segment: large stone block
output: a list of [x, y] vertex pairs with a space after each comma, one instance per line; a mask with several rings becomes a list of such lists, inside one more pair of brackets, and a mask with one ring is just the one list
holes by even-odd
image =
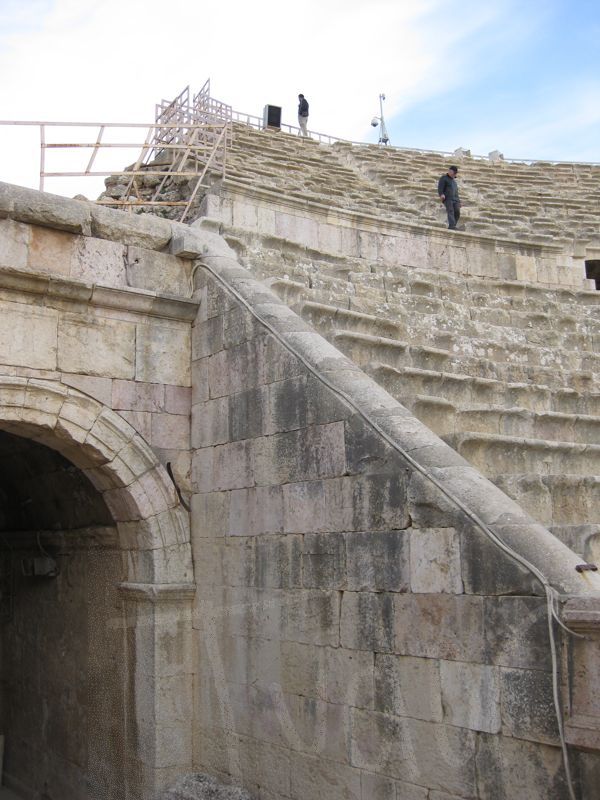
[[257, 485], [266, 485], [340, 476], [345, 472], [344, 427], [342, 421], [327, 425], [315, 426], [287, 433], [282, 433], [256, 440], [256, 448], [254, 466], [254, 478]]
[[410, 536], [410, 588], [413, 593], [429, 593], [434, 594], [441, 593], [462, 594], [463, 588], [461, 573], [461, 563], [460, 540], [456, 531], [452, 528], [442, 529], [412, 529]]
[[229, 513], [230, 493], [217, 491], [206, 494], [194, 494], [191, 499], [191, 513], [192, 533], [194, 538], [199, 537], [219, 537], [227, 534], [229, 527]]
[[96, 205], [90, 203], [92, 235], [124, 244], [159, 250], [167, 245], [171, 238], [172, 232], [171, 225], [168, 221], [151, 214], [134, 215]]
[[203, 492], [251, 487], [255, 484], [255, 476], [253, 439], [201, 449], [194, 452], [192, 460], [192, 473], [194, 485], [198, 491]]
[[319, 698], [326, 699], [326, 648], [295, 642], [281, 642], [281, 676], [280, 680], [282, 689], [285, 693], [299, 695], [309, 698]]
[[338, 589], [346, 588], [346, 557], [345, 542], [343, 534], [337, 533], [325, 533], [321, 534], [307, 534], [303, 537], [302, 558], [302, 583], [305, 588]]
[[60, 380], [66, 385], [77, 389], [87, 395], [97, 400], [108, 407], [112, 407], [112, 402], [113, 380], [109, 378], [63, 373]]
[[189, 450], [190, 442], [190, 421], [186, 416], [173, 414], [161, 413], [154, 413], [152, 416], [152, 425], [151, 442], [152, 446], [157, 448], [178, 449]]
[[88, 236], [80, 236], [75, 239], [75, 244], [70, 263], [70, 274], [72, 278], [90, 283], [106, 286], [122, 287], [128, 285], [127, 281], [124, 258], [125, 247], [120, 243]]
[[393, 650], [400, 654], [431, 658], [483, 662], [485, 653], [484, 604], [483, 598], [474, 596], [438, 595], [398, 595], [394, 596], [395, 642]]
[[501, 685], [499, 669], [485, 665], [462, 662], [442, 661], [439, 664], [441, 678], [442, 698], [445, 722], [461, 727], [491, 733], [498, 733], [502, 726], [500, 715], [500, 697]]
[[147, 322], [136, 326], [136, 370], [135, 374], [136, 380], [152, 383], [160, 383], [184, 386], [191, 386], [190, 368], [191, 338], [190, 328], [186, 325], [178, 325], [159, 322]]
[[292, 758], [291, 771], [291, 800], [307, 800], [307, 798], [327, 798], [327, 800], [361, 800], [361, 774], [359, 770], [319, 758], [306, 755], [294, 754]]
[[209, 397], [214, 398], [229, 395], [259, 386], [263, 383], [261, 366], [263, 344], [262, 339], [256, 339], [227, 350], [222, 350], [207, 358]]
[[262, 536], [257, 538], [254, 543], [254, 560], [252, 574], [252, 584], [259, 588], [275, 588], [298, 589], [302, 586], [302, 536]]
[[230, 398], [225, 396], [199, 403], [192, 407], [191, 432], [191, 439], [192, 447], [199, 449], [229, 442], [231, 438], [230, 432], [229, 405]]
[[265, 386], [236, 393], [229, 398], [228, 419], [230, 436], [233, 441], [258, 437], [264, 435], [266, 426], [267, 412], [267, 391]]
[[196, 360], [216, 353], [223, 349], [223, 315], [218, 315], [203, 321], [197, 320], [192, 327], [192, 359]]
[[460, 728], [408, 718], [355, 709], [352, 713], [353, 739], [351, 745], [351, 764], [365, 770], [379, 773], [411, 783], [452, 793], [464, 797], [477, 797], [475, 762], [477, 747], [476, 734]]
[[504, 554], [491, 540], [469, 522], [465, 522], [460, 528], [460, 545], [462, 578], [465, 592], [483, 595], [497, 595], [516, 594], [525, 596], [541, 594], [543, 590], [539, 582], [532, 574], [513, 559]]
[[434, 659], [378, 654], [375, 659], [375, 710], [391, 715], [420, 719], [432, 722], [442, 722], [444, 718], [440, 673], [440, 663]]
[[67, 372], [128, 379], [133, 378], [135, 373], [135, 353], [136, 327], [133, 323], [109, 319], [95, 318], [91, 320], [73, 315], [66, 315], [59, 321], [58, 332], [58, 368]]
[[115, 379], [112, 385], [112, 408], [119, 410], [127, 410], [143, 412], [157, 412], [165, 410], [165, 389], [164, 385], [137, 381]]
[[[285, 695], [284, 699], [289, 720], [290, 733], [288, 737], [289, 744], [294, 750], [315, 755], [322, 759], [340, 763], [347, 763], [349, 758], [350, 726], [350, 709], [345, 706], [327, 703], [321, 700], [293, 695]], [[255, 733], [260, 736], [260, 727]]]
[[230, 493], [229, 511], [226, 522], [226, 533], [233, 536], [259, 536], [265, 534], [279, 533], [283, 532], [283, 487], [279, 486], [266, 486], [235, 490]]
[[49, 272], [55, 275], [69, 276], [71, 272], [71, 266], [78, 243], [78, 238], [67, 232], [36, 226], [31, 226], [31, 236], [28, 255], [28, 267], [38, 272]]
[[339, 618], [340, 614], [340, 598], [337, 592], [313, 590], [303, 590], [286, 594], [282, 608], [281, 629], [280, 634], [282, 638], [293, 641], [324, 645], [335, 647], [339, 646], [340, 638]]
[[491, 597], [484, 600], [485, 606], [484, 620], [485, 628], [485, 661], [496, 665], [547, 671], [551, 670], [551, 656], [548, 635], [547, 606], [546, 598], [532, 597]]
[[341, 643], [343, 647], [351, 649], [384, 652], [394, 652], [394, 630], [395, 624], [394, 595], [390, 594], [366, 592], [362, 593], [344, 592], [342, 602], [342, 610], [340, 626]]
[[361, 708], [372, 708], [374, 700], [374, 654], [369, 651], [360, 651], [341, 648], [325, 648], [325, 678], [324, 697], [328, 702]]
[[560, 749], [543, 745], [530, 743], [510, 737], [481, 734], [476, 760], [479, 796], [483, 800], [515, 800], [515, 798], [526, 798], [530, 800], [567, 800], [570, 796], [566, 784], [564, 768]]
[[3, 303], [0, 318], [0, 363], [8, 365], [20, 365], [38, 369], [55, 370], [57, 363], [58, 337], [58, 313], [52, 309], [27, 307], [19, 304], [11, 304]]
[[295, 533], [313, 533], [329, 531], [334, 532], [349, 530], [352, 526], [352, 509], [345, 504], [344, 481], [343, 477], [324, 480], [316, 480], [293, 483], [285, 483], [282, 488], [283, 498], [284, 528], [286, 532]]
[[125, 254], [127, 279], [128, 285], [162, 294], [190, 297], [192, 292], [191, 279], [191, 266], [189, 261], [169, 254], [130, 245], [127, 249]]
[[8, 219], [0, 219], [0, 267], [6, 267], [10, 269], [24, 269], [27, 265], [29, 243], [31, 236], [31, 227]]
[[[428, 800], [434, 793], [430, 794], [426, 788], [407, 783], [393, 780], [383, 776], [365, 772], [361, 772], [362, 800]], [[445, 797], [438, 797], [437, 800], [456, 800], [447, 796]]]
[[520, 739], [526, 739], [554, 745], [559, 745], [559, 737], [551, 674], [537, 670], [502, 669], [501, 673], [502, 695], [502, 716], [503, 732]]
[[345, 536], [347, 581], [345, 586], [352, 591], [377, 591], [406, 592], [409, 585], [409, 546], [407, 533], [400, 531], [387, 531], [383, 532], [369, 531], [349, 533]]
[[10, 188], [13, 201], [12, 218], [19, 221], [85, 235], [89, 235], [91, 218], [90, 213], [94, 205], [64, 198], [60, 196], [15, 186]]

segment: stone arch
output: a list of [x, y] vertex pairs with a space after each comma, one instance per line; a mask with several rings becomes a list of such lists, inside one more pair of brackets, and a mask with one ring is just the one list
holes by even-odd
[[193, 580], [188, 515], [182, 507], [172, 482], [150, 447], [136, 430], [116, 412], [77, 390], [55, 381], [13, 377], [0, 377], [0, 429], [32, 439], [59, 452], [81, 470], [101, 494], [111, 512], [118, 530], [123, 549], [149, 553], [145, 559], [132, 560], [128, 580], [143, 583], [186, 583]]
[[57, 451], [83, 472], [102, 497], [113, 518], [124, 557], [126, 580], [117, 586], [121, 604], [121, 622], [126, 640], [124, 694], [127, 711], [126, 745], [129, 763], [124, 796], [132, 800], [152, 797], [159, 786], [191, 768], [191, 607], [194, 589], [188, 513], [183, 509], [171, 479], [144, 438], [118, 413], [80, 391], [53, 380], [0, 375], [0, 430], [31, 440]]

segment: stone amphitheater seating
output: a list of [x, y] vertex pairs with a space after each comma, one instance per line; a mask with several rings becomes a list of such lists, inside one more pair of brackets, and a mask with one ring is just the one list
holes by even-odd
[[[232, 233], [248, 267], [265, 280], [290, 305], [446, 441], [585, 559], [600, 558], [600, 303], [596, 292], [553, 289], [522, 282], [482, 280], [403, 266], [386, 267], [360, 259], [316, 257], [282, 241], [266, 246], [256, 238], [237, 230]], [[436, 197], [437, 178], [446, 170], [449, 158], [444, 155], [339, 142], [331, 146], [283, 134], [236, 127], [225, 184], [275, 189], [286, 196], [442, 228], [446, 219]], [[572, 246], [576, 239], [593, 240], [599, 234], [600, 165], [493, 162], [462, 156], [459, 177], [469, 232]]]
[[[361, 146], [340, 142], [330, 145], [271, 131], [257, 131], [239, 124], [235, 129], [226, 183], [248, 183], [282, 191], [286, 194], [339, 207], [444, 228], [445, 212], [437, 200], [437, 180], [455, 157], [440, 154], [367, 145]], [[600, 165], [496, 162], [464, 156], [458, 159], [460, 188], [463, 205], [463, 219], [472, 233], [549, 243], [598, 240], [600, 232], [596, 210], [600, 202]]]
[[589, 560], [600, 557], [600, 356], [595, 352], [600, 336], [600, 310], [597, 293], [553, 290], [520, 283], [478, 280], [407, 267], [384, 268], [357, 260], [316, 260], [282, 242], [268, 249], [254, 237], [237, 230], [233, 239], [245, 255], [244, 263], [338, 348], [358, 364], [440, 436], [573, 549]]

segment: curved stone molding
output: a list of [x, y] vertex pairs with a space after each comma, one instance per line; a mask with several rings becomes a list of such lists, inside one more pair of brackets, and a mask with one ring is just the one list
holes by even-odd
[[186, 512], [182, 509], [172, 482], [152, 450], [136, 430], [117, 413], [81, 392], [56, 381], [4, 376], [0, 380], [0, 429], [32, 439], [57, 451], [83, 471], [102, 496], [112, 514], [119, 532], [120, 547], [133, 553], [130, 559], [129, 579], [136, 582], [187, 584], [192, 576], [189, 524]]

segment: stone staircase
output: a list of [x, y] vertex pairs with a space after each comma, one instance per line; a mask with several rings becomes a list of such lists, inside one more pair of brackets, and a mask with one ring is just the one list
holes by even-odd
[[259, 131], [243, 125], [235, 125], [232, 147], [228, 156], [226, 185], [243, 185], [280, 191], [289, 196], [380, 217], [441, 228], [446, 228], [445, 212], [437, 197], [437, 181], [451, 161], [458, 161], [460, 190], [463, 203], [463, 219], [470, 233], [572, 247], [575, 241], [600, 242], [600, 229], [596, 210], [600, 202], [600, 165], [496, 162], [464, 156], [459, 159], [441, 154], [340, 142], [329, 145], [279, 132]]
[[585, 559], [600, 558], [600, 306], [596, 292], [553, 290], [529, 284], [475, 279], [400, 266], [389, 269], [362, 261], [311, 256], [282, 242], [266, 244], [239, 231], [234, 239], [246, 265], [319, 331], [469, 461]]

